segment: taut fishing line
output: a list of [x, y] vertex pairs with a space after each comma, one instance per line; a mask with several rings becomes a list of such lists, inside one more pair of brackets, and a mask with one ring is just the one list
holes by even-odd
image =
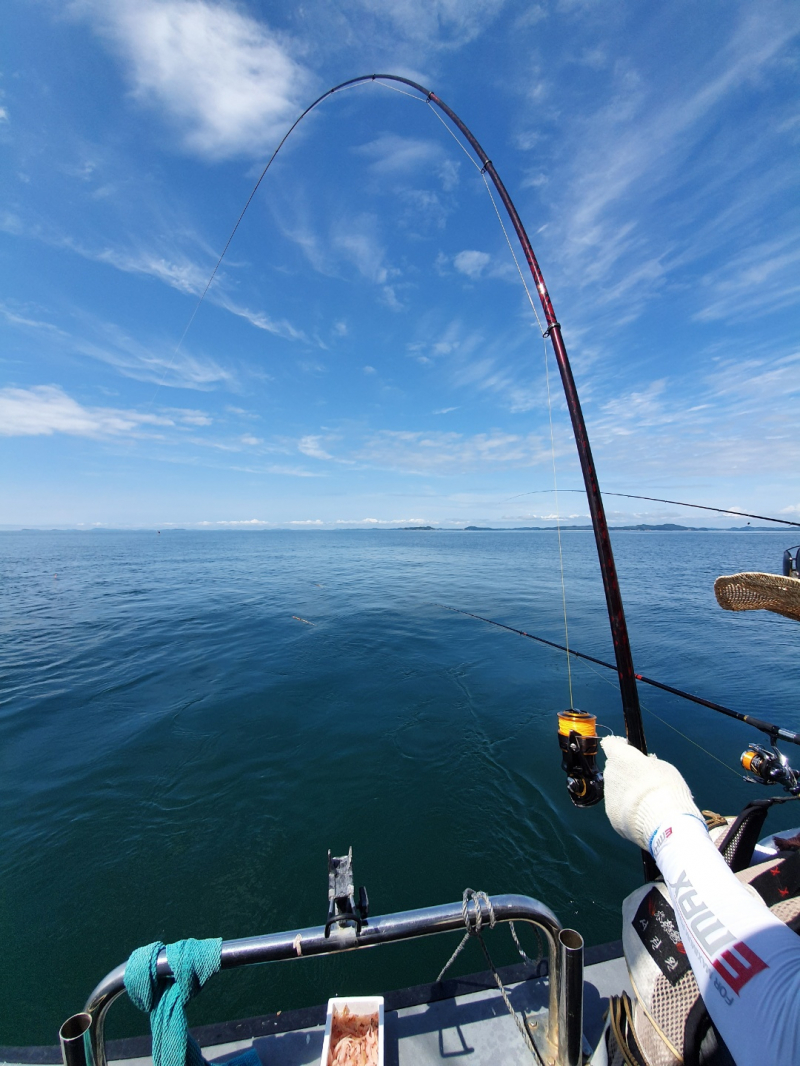
[[428, 106], [438, 120], [456, 142], [481, 176], [487, 193], [504, 236], [531, 308], [542, 336], [544, 352], [544, 362], [547, 398], [555, 499], [556, 521], [566, 652], [569, 698], [569, 707], [574, 706], [572, 682], [571, 661], [569, 651], [569, 636], [561, 530], [554, 437], [547, 343], [547, 334], [543, 329], [536, 305], [532, 297], [512, 243], [486, 177], [485, 168], [479, 167], [464, 145], [434, 107], [428, 101]]
[[547, 343], [547, 333], [542, 330], [542, 324], [510, 238], [486, 178], [485, 172], [481, 170], [481, 176], [515, 264], [542, 336], [547, 399], [555, 500], [556, 523], [563, 611], [569, 696], [569, 706], [574, 707], [571, 666], [569, 650], [569, 637], [562, 541], [557, 479], [556, 458], [552, 412], [552, 403], [549, 376], [549, 361]]
[[326, 92], [304, 110], [286, 132], [268, 160], [253, 187], [229, 235], [205, 286], [177, 343], [167, 366], [147, 409], [151, 407], [171, 368], [207, 294], [219, 270], [220, 266], [247, 211], [269, 169], [288, 138], [303, 119], [321, 102], [328, 96], [343, 89], [359, 87], [367, 82], [358, 81], [338, 86]]

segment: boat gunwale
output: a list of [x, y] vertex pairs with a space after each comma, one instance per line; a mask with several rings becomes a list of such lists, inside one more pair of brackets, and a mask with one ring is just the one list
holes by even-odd
[[[324, 1025], [326, 1008], [324, 1003], [235, 1020], [209, 1023], [189, 1030], [200, 1046], [205, 1049], [234, 1042], [260, 1038]], [[469, 994], [498, 989], [491, 971], [486, 970], [442, 981], [413, 985], [383, 993], [386, 1013], [456, 998]], [[63, 1062], [59, 1045], [31, 1045], [27, 1046], [0, 1046], [0, 1063], [18, 1066], [54, 1066]], [[148, 1033], [137, 1036], [107, 1040], [108, 1063], [148, 1057], [152, 1054], [152, 1038]], [[528, 963], [518, 963], [496, 968], [504, 984], [511, 985], [527, 981], [541, 980], [549, 976], [548, 959], [542, 958], [533, 970]], [[623, 957], [622, 940], [616, 940], [585, 948], [585, 969]]]

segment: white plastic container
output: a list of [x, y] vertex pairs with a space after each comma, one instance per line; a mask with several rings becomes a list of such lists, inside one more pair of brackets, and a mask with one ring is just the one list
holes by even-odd
[[330, 1052], [330, 1047], [334, 1010], [340, 1013], [347, 1007], [352, 1015], [367, 1016], [377, 1013], [378, 1017], [378, 1066], [384, 1066], [384, 998], [380, 996], [349, 996], [329, 999], [328, 1003], [323, 1047], [319, 1066], [327, 1066]]

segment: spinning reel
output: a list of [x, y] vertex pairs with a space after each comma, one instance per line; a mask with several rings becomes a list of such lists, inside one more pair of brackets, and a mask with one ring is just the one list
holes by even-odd
[[595, 715], [571, 708], [558, 714], [558, 738], [562, 756], [562, 768], [567, 775], [567, 788], [573, 803], [580, 808], [595, 805], [603, 798], [604, 792], [603, 776], [596, 763], [598, 741]]
[[771, 743], [771, 750], [759, 744], [750, 744], [741, 757], [741, 765], [752, 776], [745, 776], [744, 780], [752, 783], [768, 785], [779, 785], [787, 792], [794, 796], [800, 795], [800, 773], [789, 766], [787, 758], [777, 747], [774, 739]]
[[782, 565], [782, 570], [783, 576], [790, 577], [800, 578], [800, 545], [784, 550]]

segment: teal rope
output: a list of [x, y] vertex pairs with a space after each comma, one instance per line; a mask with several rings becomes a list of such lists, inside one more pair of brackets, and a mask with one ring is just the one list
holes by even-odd
[[[185, 1013], [185, 1005], [220, 968], [222, 938], [199, 940], [189, 938], [167, 946], [166, 951], [172, 978], [157, 975], [157, 957], [165, 945], [157, 941], [135, 950], [126, 964], [124, 983], [129, 996], [136, 1006], [149, 1014], [153, 1040], [153, 1066], [202, 1066], [205, 1062], [200, 1047], [189, 1033]], [[225, 1065], [258, 1066], [259, 1060], [256, 1052], [251, 1049]]]

